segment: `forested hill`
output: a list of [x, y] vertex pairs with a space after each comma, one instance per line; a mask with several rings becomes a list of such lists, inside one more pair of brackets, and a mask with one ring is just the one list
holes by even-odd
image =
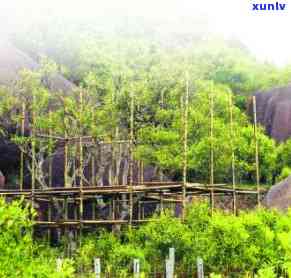
[[[230, 182], [231, 158], [229, 127], [229, 95], [233, 94], [235, 106], [234, 112], [235, 146], [238, 182], [254, 182], [255, 171], [254, 158], [253, 127], [246, 113], [246, 103], [249, 96], [256, 91], [282, 86], [288, 84], [291, 76], [291, 67], [278, 68], [271, 64], [257, 61], [242, 43], [234, 39], [227, 40], [197, 28], [196, 23], [187, 23], [188, 28], [179, 29], [179, 24], [170, 25], [156, 22], [152, 25], [137, 20], [133, 22], [125, 21], [109, 25], [101, 24], [99, 20], [73, 23], [56, 20], [33, 26], [25, 26], [25, 30], [10, 35], [10, 41], [37, 62], [41, 62], [45, 56], [55, 62], [48, 62], [47, 67], [58, 71], [71, 81], [85, 89], [98, 105], [96, 115], [99, 120], [98, 130], [107, 133], [117, 122], [122, 128], [127, 126], [129, 91], [134, 90], [136, 100], [135, 123], [135, 135], [144, 143], [136, 148], [135, 156], [150, 164], [156, 165], [172, 178], [179, 178], [181, 174], [181, 121], [180, 100], [186, 86], [185, 73], [189, 72], [190, 98], [189, 121], [189, 180], [204, 181], [209, 178], [209, 94], [214, 93], [214, 125], [215, 181]], [[261, 181], [270, 183], [288, 173], [289, 160], [285, 155], [290, 148], [290, 142], [278, 145], [264, 133], [264, 129], [259, 129]], [[107, 111], [114, 111], [113, 118], [106, 117]], [[20, 92], [13, 92], [15, 97]]]

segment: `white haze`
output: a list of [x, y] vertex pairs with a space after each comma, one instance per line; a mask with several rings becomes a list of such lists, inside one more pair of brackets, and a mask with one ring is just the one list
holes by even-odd
[[[279, 65], [283, 65], [291, 61], [291, 37], [289, 33], [291, 23], [290, 4], [290, 0], [282, 0], [282, 3], [287, 3], [287, 11], [253, 12], [251, 2], [263, 2], [267, 0], [256, 1], [246, 0], [114, 0], [18, 0], [1, 0], [0, 5], [0, 29], [2, 33], [8, 33], [22, 28], [23, 25], [29, 22], [36, 24], [45, 18], [49, 18], [55, 16], [79, 20], [83, 18], [104, 16], [113, 20], [119, 16], [133, 18], [141, 17], [154, 22], [157, 20], [168, 22], [186, 21], [195, 22], [199, 21], [204, 23], [208, 26], [208, 30], [219, 33], [227, 37], [235, 37], [242, 41], [258, 58], [274, 62]], [[194, 30], [198, 27], [194, 24], [187, 27]]]

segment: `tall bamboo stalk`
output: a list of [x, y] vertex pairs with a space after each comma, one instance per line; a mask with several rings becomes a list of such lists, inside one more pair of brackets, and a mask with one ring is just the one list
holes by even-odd
[[235, 160], [234, 145], [233, 141], [234, 135], [233, 116], [233, 106], [232, 95], [230, 92], [229, 97], [229, 108], [230, 126], [230, 140], [231, 154], [231, 158], [232, 176], [232, 180], [233, 198], [233, 212], [235, 215], [237, 210], [236, 199], [236, 185], [235, 166]]
[[211, 190], [210, 194], [211, 202], [211, 214], [213, 214], [214, 208], [214, 193], [213, 189], [214, 183], [214, 144], [213, 139], [214, 139], [213, 135], [214, 123], [214, 104], [213, 87], [211, 88], [210, 97], [210, 182]]
[[31, 177], [32, 195], [32, 206], [34, 202], [35, 181], [36, 172], [35, 174], [36, 166], [36, 147], [35, 128], [35, 123], [36, 119], [35, 106], [35, 95], [33, 95], [32, 108], [32, 127], [31, 131], [32, 137], [31, 135], [32, 143], [31, 141], [32, 151], [32, 160], [31, 173]]
[[257, 132], [257, 117], [256, 102], [256, 98], [257, 97], [253, 96], [253, 114], [254, 128], [254, 132], [255, 150], [255, 160], [256, 176], [257, 194], [257, 203], [259, 207], [260, 205], [260, 182], [259, 163], [259, 150]]
[[187, 191], [187, 167], [188, 159], [187, 161], [188, 155], [187, 157], [188, 147], [188, 120], [189, 100], [189, 75], [187, 71], [186, 76], [186, 89], [184, 95], [184, 103], [183, 108], [184, 106], [183, 117], [183, 167], [183, 182], [182, 203], [182, 217], [183, 221], [185, 219], [186, 209], [186, 201], [187, 195], [186, 197]]
[[53, 163], [52, 158], [52, 146], [53, 142], [52, 137], [52, 112], [53, 111], [49, 110], [49, 172], [48, 170], [49, 174], [48, 173], [49, 177], [49, 187], [52, 187], [52, 161]]
[[63, 118], [64, 124], [64, 135], [65, 139], [64, 146], [64, 187], [68, 187], [68, 153], [68, 135], [66, 117], [67, 119], [67, 109], [65, 101], [64, 101], [63, 105], [64, 111], [64, 120]]
[[[23, 189], [24, 177], [24, 153], [22, 149], [20, 151], [20, 176], [19, 181], [20, 191], [24, 190]], [[25, 129], [25, 120], [26, 106], [24, 101], [22, 104], [21, 122], [21, 136], [24, 137]]]
[[83, 92], [81, 89], [80, 94], [80, 96], [79, 117], [79, 161], [80, 161], [79, 166], [79, 170], [80, 186], [79, 184], [80, 192], [80, 244], [81, 246], [82, 238], [83, 218], [83, 146], [82, 137], [83, 133], [82, 130], [83, 110]]
[[130, 184], [129, 193], [129, 224], [132, 225], [133, 215], [133, 163], [134, 163], [133, 158], [133, 154], [134, 134], [134, 95], [133, 90], [131, 90], [130, 97], [131, 98], [130, 103], [130, 156], [129, 175], [129, 186]]

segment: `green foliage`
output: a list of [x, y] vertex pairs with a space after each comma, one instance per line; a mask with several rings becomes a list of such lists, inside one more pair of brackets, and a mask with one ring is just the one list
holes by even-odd
[[30, 218], [35, 214], [28, 204], [26, 206], [24, 200], [18, 201], [14, 201], [8, 205], [1, 197], [0, 202], [0, 246], [0, 277], [3, 278], [9, 277], [14, 278], [18, 277], [29, 278], [33, 277], [46, 278], [69, 278], [73, 277], [74, 269], [71, 261], [66, 259], [63, 264], [60, 272], [56, 272], [56, 263], [57, 253], [49, 248], [33, 242], [32, 237], [32, 227], [33, 223]]
[[[189, 206], [185, 223], [168, 212], [159, 216], [154, 216], [151, 222], [133, 230], [124, 231], [118, 236], [104, 232], [96, 238], [91, 237], [87, 243], [80, 249], [76, 259], [78, 265], [83, 259], [83, 265], [89, 257], [99, 256], [106, 271], [112, 273], [115, 268], [121, 273], [130, 273], [133, 258], [139, 258], [143, 269], [146, 273], [155, 269], [163, 272], [164, 262], [168, 255], [169, 247], [175, 247], [176, 267], [177, 273], [195, 268], [197, 256], [203, 258], [206, 273], [221, 273], [221, 277], [249, 277], [252, 273], [258, 275], [255, 277], [277, 277], [281, 273], [290, 273], [291, 257], [291, 228], [290, 221], [291, 213], [283, 214], [276, 211], [270, 211], [263, 209], [242, 213], [238, 216], [216, 211], [210, 217], [208, 206], [204, 203]], [[90, 260], [88, 264], [90, 269]]]
[[97, 257], [101, 259], [102, 272], [110, 274], [116, 277], [129, 277], [132, 272], [133, 259], [139, 258], [144, 277], [154, 269], [160, 271], [164, 271], [164, 262], [168, 255], [169, 247], [175, 247], [176, 272], [195, 271], [196, 257], [203, 257], [205, 273], [213, 273], [210, 277], [248, 277], [252, 272], [258, 277], [277, 277], [283, 273], [290, 275], [291, 263], [291, 212], [283, 213], [261, 209], [250, 212], [244, 212], [237, 216], [216, 211], [210, 216], [208, 206], [204, 203], [191, 205], [188, 209], [184, 222], [167, 212], [159, 216], [154, 216], [150, 222], [136, 229], [124, 230], [118, 235], [103, 231], [95, 235], [86, 236], [72, 258], [64, 258], [60, 271], [56, 271], [56, 258], [61, 257], [60, 251], [37, 242], [32, 242], [31, 229], [33, 222], [29, 219], [32, 213], [30, 207], [25, 205], [24, 201], [7, 204], [0, 198], [0, 252], [0, 277], [25, 277], [64, 278], [81, 277], [93, 277], [93, 259]]

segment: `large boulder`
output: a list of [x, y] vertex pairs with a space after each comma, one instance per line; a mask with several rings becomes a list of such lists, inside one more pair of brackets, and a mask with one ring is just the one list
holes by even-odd
[[[0, 41], [0, 84], [8, 86], [12, 84], [19, 78], [19, 74], [23, 69], [36, 70], [39, 68], [39, 64], [36, 62], [25, 53], [17, 48], [13, 45], [7, 41]], [[47, 79], [43, 80], [48, 88], [53, 91], [59, 91], [66, 92], [71, 91], [74, 87], [73, 83], [72, 83], [59, 74], [57, 74]]]
[[[6, 40], [2, 40], [0, 43], [0, 85], [10, 87], [19, 79], [21, 70], [26, 69], [33, 70], [37, 70], [39, 67], [38, 63], [36, 62], [25, 53]], [[12, 171], [11, 170], [19, 168], [19, 158], [20, 156], [18, 147], [9, 140], [10, 134], [16, 133], [15, 127], [11, 126], [7, 117], [0, 120], [0, 127], [5, 130], [5, 137], [0, 133], [0, 167], [5, 176]], [[42, 79], [45, 86], [49, 88], [50, 90], [65, 94], [69, 92], [74, 88], [74, 84], [67, 80], [59, 74]]]
[[[128, 156], [122, 156], [118, 163], [112, 156], [112, 151], [110, 145], [102, 150], [102, 157], [97, 157], [94, 170], [95, 182], [97, 186], [106, 186], [110, 185], [110, 175], [117, 185], [125, 185], [130, 183], [129, 172], [129, 160]], [[48, 187], [49, 183], [49, 179], [48, 176], [50, 164], [51, 162], [52, 172], [51, 180], [52, 182], [52, 187], [64, 187], [64, 147], [58, 147], [51, 157], [44, 160], [41, 167], [42, 169], [42, 182], [36, 179], [36, 187]], [[73, 165], [78, 165], [79, 163], [78, 157], [74, 158], [70, 158], [69, 166], [67, 172], [68, 183], [72, 186], [79, 186], [80, 180], [78, 176], [74, 176], [74, 172]], [[144, 182], [151, 182], [160, 180], [160, 174], [157, 168], [149, 165], [144, 167], [143, 176]], [[86, 186], [92, 186], [91, 182], [92, 180], [92, 163], [87, 163], [84, 167], [84, 175], [85, 179], [83, 183]], [[133, 167], [133, 180], [134, 184], [138, 183], [139, 175], [138, 163], [134, 160]], [[31, 175], [27, 173], [24, 180], [24, 188], [30, 188], [31, 184]], [[170, 181], [169, 177], [163, 175], [163, 181]], [[118, 165], [118, 169], [114, 168]]]
[[271, 188], [266, 195], [264, 199], [264, 205], [267, 207], [272, 208], [276, 208], [280, 210], [285, 210], [289, 208], [287, 207], [291, 207], [291, 176], [289, 176], [289, 177], [285, 179], [277, 184], [271, 187]]
[[[291, 135], [291, 124], [290, 126], [291, 118], [291, 86], [287, 86], [289, 87], [276, 88], [266, 92], [258, 92], [255, 94], [256, 98], [257, 118], [258, 122], [265, 127], [267, 134], [279, 142], [287, 140]], [[249, 113], [251, 114], [252, 109], [252, 105], [250, 100], [249, 107]]]
[[5, 184], [5, 177], [3, 173], [2, 173], [0, 169], [0, 188], [4, 188]]

